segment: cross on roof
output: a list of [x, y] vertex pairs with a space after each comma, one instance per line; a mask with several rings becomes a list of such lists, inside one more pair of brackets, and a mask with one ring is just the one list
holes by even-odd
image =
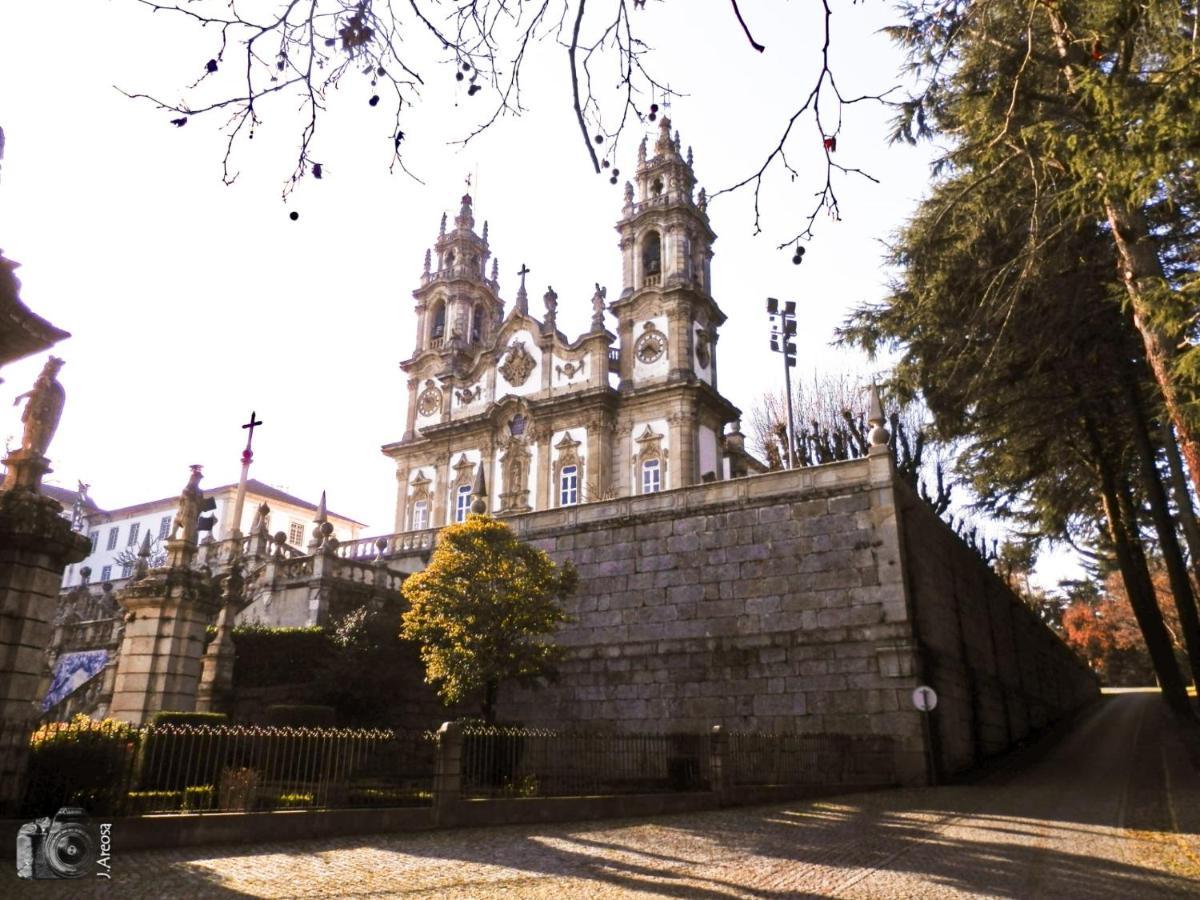
[[524, 289], [525, 285], [525, 277], [531, 270], [523, 263], [521, 268], [517, 273], [521, 278], [521, 288]]

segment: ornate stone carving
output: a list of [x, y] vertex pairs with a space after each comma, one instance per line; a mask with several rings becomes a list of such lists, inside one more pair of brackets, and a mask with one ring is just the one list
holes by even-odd
[[701, 367], [707, 369], [711, 361], [711, 350], [708, 332], [702, 329], [697, 329], [695, 337], [695, 350], [696, 358]]
[[426, 417], [436, 415], [442, 408], [443, 395], [441, 390], [435, 386], [432, 380], [426, 380], [426, 387], [418, 397], [417, 408], [420, 415]]
[[531, 454], [524, 440], [512, 436], [501, 443], [504, 449], [500, 458], [503, 481], [503, 489], [500, 494], [501, 505], [500, 510], [506, 512], [527, 510], [531, 508], [528, 501]]
[[525, 348], [524, 341], [514, 340], [509, 347], [504, 361], [499, 367], [499, 371], [510, 384], [519, 387], [527, 381], [536, 364], [535, 360]]
[[569, 361], [555, 367], [556, 372], [562, 377], [564, 377], [569, 381], [573, 379], [575, 375], [579, 374], [583, 371], [586, 360], [586, 356], [574, 362]]
[[455, 395], [461, 405], [467, 405], [479, 399], [482, 395], [482, 386], [477, 384], [472, 388], [460, 389], [455, 392]]

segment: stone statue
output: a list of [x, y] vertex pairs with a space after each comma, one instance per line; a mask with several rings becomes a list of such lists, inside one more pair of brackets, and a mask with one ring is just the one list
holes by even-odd
[[198, 522], [202, 497], [199, 485], [202, 475], [202, 466], [192, 465], [190, 478], [180, 496], [179, 507], [174, 519], [171, 534], [171, 540], [181, 539], [195, 545], [198, 535]]
[[706, 212], [707, 202], [707, 196], [705, 188], [701, 188], [698, 195], [697, 204], [699, 211]]
[[595, 286], [596, 289], [592, 299], [593, 311], [592, 324], [593, 330], [602, 330], [604, 326], [604, 315], [607, 290], [598, 283]]
[[50, 356], [31, 390], [15, 398], [14, 406], [22, 400], [28, 398], [21, 420], [25, 425], [21, 450], [28, 454], [44, 457], [59, 423], [65, 399], [65, 391], [55, 378], [64, 363], [62, 359]]
[[270, 513], [270, 507], [264, 501], [257, 509], [252, 523], [251, 530], [251, 535], [256, 535], [268, 532], [268, 521]]

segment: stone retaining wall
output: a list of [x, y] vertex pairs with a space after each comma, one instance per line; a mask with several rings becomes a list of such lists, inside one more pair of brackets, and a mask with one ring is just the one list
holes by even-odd
[[1002, 750], [1099, 696], [1099, 685], [1088, 668], [911, 490], [901, 483], [896, 487], [902, 513], [907, 583], [916, 613], [915, 632], [920, 645], [925, 677], [938, 693], [940, 702], [932, 717], [940, 769], [945, 773], [959, 772]]
[[546, 550], [556, 561], [572, 560], [581, 574], [579, 593], [566, 604], [571, 619], [557, 639], [569, 649], [558, 684], [536, 691], [508, 688], [501, 693], [501, 718], [526, 724], [650, 731], [703, 729], [716, 723], [730, 729], [890, 735], [896, 739], [895, 771], [903, 783], [921, 783], [929, 777], [925, 724], [911, 702], [912, 691], [921, 683], [932, 683], [942, 697], [929, 734], [943, 773], [958, 771], [1002, 749], [1095, 696], [1095, 683], [1070, 652], [932, 512], [895, 479], [888, 457], [873, 457], [508, 518], [521, 537]]

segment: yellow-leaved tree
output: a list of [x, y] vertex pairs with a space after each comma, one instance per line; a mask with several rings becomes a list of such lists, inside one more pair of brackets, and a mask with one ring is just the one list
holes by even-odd
[[494, 723], [498, 687], [507, 680], [529, 685], [555, 678], [562, 650], [549, 640], [558, 625], [568, 619], [560, 601], [574, 592], [578, 577], [570, 561], [557, 566], [545, 552], [520, 541], [508, 526], [487, 515], [470, 515], [465, 522], [443, 528], [426, 570], [408, 577], [402, 589], [410, 608], [403, 615], [401, 637], [418, 642], [427, 682], [436, 685], [443, 702], [455, 705], [482, 690], [481, 712], [485, 722]]

